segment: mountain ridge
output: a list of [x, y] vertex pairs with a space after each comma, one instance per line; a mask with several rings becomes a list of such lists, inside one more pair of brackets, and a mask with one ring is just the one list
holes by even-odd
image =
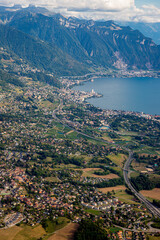
[[[1, 27], [13, 29], [19, 33], [23, 34], [28, 37], [31, 46], [26, 42], [25, 49], [29, 49], [27, 54], [22, 47], [22, 42], [17, 39], [18, 45], [17, 48], [13, 39], [10, 46], [15, 45], [11, 50], [16, 52], [21, 57], [28, 61], [35, 66], [37, 65], [43, 69], [58, 75], [77, 75], [86, 73], [100, 67], [107, 69], [109, 68], [127, 70], [159, 70], [160, 62], [160, 46], [155, 44], [152, 39], [146, 37], [139, 31], [126, 26], [120, 26], [111, 20], [105, 22], [89, 20], [83, 20], [71, 17], [67, 18], [59, 14], [54, 14], [49, 16], [49, 11], [31, 6], [25, 9], [20, 9], [16, 11], [0, 11], [0, 15]], [[35, 51], [39, 44], [39, 51], [40, 57], [38, 55]], [[27, 39], [24, 36], [23, 39]]]

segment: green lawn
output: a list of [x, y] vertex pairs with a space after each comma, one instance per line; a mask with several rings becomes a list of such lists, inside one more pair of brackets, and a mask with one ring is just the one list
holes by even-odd
[[51, 233], [64, 227], [70, 222], [70, 220], [64, 217], [59, 217], [59, 218], [53, 221], [48, 220], [46, 221], [46, 225], [45, 229], [47, 233]]
[[117, 227], [111, 227], [110, 230], [111, 233], [115, 233], [121, 231], [122, 231], [122, 229]]
[[125, 191], [126, 190], [119, 190], [121, 191], [116, 191], [115, 195], [120, 201], [131, 204], [139, 204], [133, 200], [134, 198], [134, 196], [132, 195], [127, 194]]
[[88, 213], [99, 216], [100, 214], [101, 216], [101, 212], [97, 210], [91, 209], [86, 209], [85, 211]]

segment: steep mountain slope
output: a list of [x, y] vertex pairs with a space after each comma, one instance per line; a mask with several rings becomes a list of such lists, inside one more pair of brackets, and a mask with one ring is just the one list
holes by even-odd
[[21, 58], [22, 58], [27, 61], [30, 65], [36, 67], [40, 69], [45, 70], [52, 72], [53, 72], [58, 75], [59, 75], [60, 72], [62, 75], [75, 74], [82, 74], [87, 70], [82, 65], [63, 52], [56, 46], [52, 46], [52, 47], [46, 43], [42, 42], [41, 40], [37, 40], [34, 38], [14, 28], [4, 25], [0, 25], [0, 46], [6, 48], [10, 51], [14, 53]]
[[60, 23], [60, 19], [58, 19], [56, 14], [54, 17], [47, 17], [41, 14], [36, 14], [31, 12], [21, 11], [14, 15], [14, 16], [10, 22], [9, 21], [8, 25], [11, 26], [37, 38], [49, 43], [52, 46], [56, 46], [73, 57], [76, 57], [77, 60], [83, 60], [87, 59], [86, 53], [83, 48], [79, 42], [74, 36], [72, 32], [72, 31]]
[[90, 56], [94, 59], [95, 63], [100, 63], [104, 66], [109, 64], [114, 66], [118, 68], [136, 68], [140, 69], [155, 68], [159, 68], [159, 58], [158, 53], [160, 52], [160, 48], [154, 44], [152, 40], [143, 36], [139, 31], [134, 31], [128, 27], [120, 27], [111, 21], [108, 22], [100, 23], [99, 22], [95, 23], [88, 28], [87, 24], [82, 28], [77, 29], [76, 34], [79, 40], [86, 50]]
[[[90, 67], [97, 67], [101, 66], [106, 68], [131, 69], [152, 69], [159, 70], [160, 62], [160, 46], [156, 45], [151, 39], [146, 37], [141, 33], [128, 27], [123, 27], [116, 24], [113, 21], [101, 22], [82, 20], [74, 18], [66, 18], [59, 14], [54, 14], [51, 16], [45, 16], [50, 14], [41, 9], [37, 10], [33, 7], [12, 12], [4, 11], [0, 12], [0, 19], [4, 24], [18, 30], [22, 33], [23, 32], [32, 39], [28, 50], [27, 48], [29, 44], [26, 40], [26, 52], [17, 38], [17, 49], [14, 43], [14, 51], [16, 51], [23, 56], [39, 66], [50, 71], [54, 71], [59, 74], [64, 75], [68, 70], [68, 75], [72, 69], [73, 74], [80, 74], [85, 72]], [[38, 49], [42, 48], [42, 50], [34, 51], [33, 47], [34, 43]], [[41, 57], [37, 57], [39, 53]]]
[[136, 29], [143, 33], [144, 35], [153, 39], [153, 40], [156, 44], [160, 44], [160, 22], [155, 23], [151, 23], [137, 22], [121, 22], [118, 24], [120, 24], [124, 26], [129, 26], [134, 29], [136, 30]]

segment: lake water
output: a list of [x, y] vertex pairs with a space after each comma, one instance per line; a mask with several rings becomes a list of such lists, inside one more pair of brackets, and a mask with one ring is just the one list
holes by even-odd
[[84, 85], [75, 86], [73, 89], [77, 90], [90, 91], [94, 90], [94, 91], [103, 95], [103, 97], [99, 98], [93, 98], [86, 100], [90, 103], [97, 107], [104, 109], [123, 110], [128, 111], [143, 112], [149, 114], [160, 114], [160, 78], [98, 78], [93, 80], [94, 82], [89, 81], [84, 83]]

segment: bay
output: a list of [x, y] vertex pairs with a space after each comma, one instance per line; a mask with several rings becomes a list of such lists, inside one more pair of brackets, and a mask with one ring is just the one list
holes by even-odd
[[75, 86], [73, 89], [76, 90], [86, 91], [90, 92], [93, 88], [94, 91], [103, 95], [103, 97], [99, 98], [95, 98], [87, 99], [87, 103], [88, 102], [97, 107], [104, 109], [121, 110], [139, 112], [143, 112], [149, 114], [155, 115], [156, 114], [160, 115], [160, 78], [151, 78], [138, 77], [134, 78], [97, 78], [92, 82], [90, 81], [86, 82], [82, 85]]

